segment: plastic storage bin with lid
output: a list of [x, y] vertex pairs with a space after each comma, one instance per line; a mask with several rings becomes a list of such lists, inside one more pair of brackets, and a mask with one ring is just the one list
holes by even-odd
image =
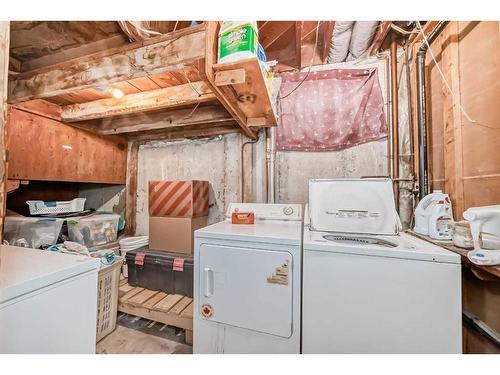
[[7, 241], [9, 245], [34, 248], [47, 248], [52, 245], [56, 244], [60, 232], [64, 221], [63, 219], [49, 218], [37, 218], [18, 216], [6, 216], [4, 226], [4, 241]]
[[71, 241], [79, 243], [88, 247], [92, 247], [116, 241], [117, 237], [120, 215], [114, 214], [94, 214], [94, 215], [83, 217], [67, 218], [68, 230], [68, 234]]

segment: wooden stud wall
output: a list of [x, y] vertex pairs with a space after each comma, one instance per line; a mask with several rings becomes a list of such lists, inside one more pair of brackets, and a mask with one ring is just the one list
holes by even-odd
[[[429, 56], [427, 60], [429, 117], [429, 148], [431, 164], [431, 188], [442, 188], [451, 195], [456, 220], [462, 219], [462, 212], [470, 207], [485, 205], [500, 204], [500, 73], [500, 22], [461, 22], [449, 22], [443, 33], [431, 46], [453, 93], [447, 89]], [[460, 110], [459, 102], [465, 110], [476, 123], [471, 123]]]
[[3, 223], [5, 215], [6, 199], [6, 171], [7, 167], [6, 148], [5, 146], [6, 142], [5, 137], [7, 118], [8, 71], [9, 67], [9, 21], [0, 21], [0, 241], [3, 237]]

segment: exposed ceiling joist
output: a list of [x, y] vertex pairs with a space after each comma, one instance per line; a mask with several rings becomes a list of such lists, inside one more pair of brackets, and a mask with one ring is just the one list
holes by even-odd
[[13, 103], [23, 101], [60, 95], [92, 87], [106, 85], [148, 75], [181, 70], [196, 63], [205, 57], [205, 34], [204, 25], [181, 30], [162, 36], [101, 52], [30, 72], [23, 73], [10, 77], [9, 88], [9, 102]]
[[26, 72], [58, 64], [66, 61], [96, 53], [105, 50], [127, 44], [129, 43], [124, 35], [116, 35], [108, 38], [85, 44], [69, 49], [62, 50], [59, 52], [39, 57], [39, 58], [28, 60], [22, 63], [22, 67], [21, 71]]
[[193, 129], [187, 129], [181, 128], [178, 130], [173, 129], [166, 132], [158, 131], [160, 132], [147, 132], [136, 134], [129, 136], [129, 140], [133, 141], [144, 142], [159, 140], [167, 140], [190, 139], [212, 137], [227, 134], [240, 132], [241, 128], [235, 122], [234, 125], [229, 125], [217, 126], [212, 125], [202, 128], [199, 126]]
[[381, 47], [383, 43], [391, 28], [391, 21], [383, 21], [379, 23], [377, 32], [373, 40], [372, 45], [370, 49], [370, 55], [374, 55], [377, 54]]
[[316, 65], [324, 63], [327, 57], [333, 34], [335, 21], [296, 21], [296, 52], [298, 63], [298, 67], [302, 68], [310, 65], [312, 60], [312, 65]]
[[166, 112], [156, 112], [132, 115], [129, 116], [103, 120], [99, 127], [99, 133], [104, 134], [119, 134], [149, 131], [163, 130], [188, 126], [208, 124], [222, 124], [231, 122], [235, 124], [234, 119], [229, 115], [225, 109], [219, 106], [200, 106], [199, 108], [193, 109], [182, 109]]
[[99, 118], [104, 118], [127, 114], [163, 109], [171, 108], [182, 105], [190, 105], [215, 100], [216, 98], [210, 89], [205, 83], [200, 81], [186, 84], [132, 94], [126, 95], [120, 99], [110, 98], [97, 100], [89, 102], [64, 106], [61, 112], [61, 120], [68, 122], [73, 122], [89, 120]]

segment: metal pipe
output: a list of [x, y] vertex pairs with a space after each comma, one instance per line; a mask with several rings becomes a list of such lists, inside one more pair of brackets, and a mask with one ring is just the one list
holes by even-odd
[[418, 135], [419, 155], [419, 200], [429, 193], [428, 172], [427, 137], [426, 108], [425, 79], [425, 59], [428, 47], [439, 35], [450, 21], [440, 21], [427, 37], [428, 44], [423, 40], [416, 56], [416, 82], [417, 90], [416, 94], [417, 106]]
[[276, 137], [276, 129], [277, 128], [273, 127], [269, 129], [270, 134], [269, 137], [269, 188], [268, 203], [275, 203], [275, 161], [276, 151], [275, 147]]
[[390, 51], [391, 81], [391, 96], [392, 100], [391, 102], [392, 148], [392, 170], [393, 172], [392, 177], [394, 185], [394, 197], [396, 204], [396, 209], [399, 213], [399, 123], [398, 119], [399, 113], [398, 101], [397, 58], [397, 45], [396, 36], [393, 32], [391, 38]]
[[245, 203], [244, 191], [245, 183], [244, 162], [244, 152], [245, 146], [249, 145], [250, 144], [254, 144], [258, 142], [260, 133], [257, 133], [257, 136], [255, 140], [251, 140], [243, 143], [241, 147], [241, 156], [240, 154], [241, 162], [240, 166], [241, 164], [240, 170], [241, 168], [241, 201]]

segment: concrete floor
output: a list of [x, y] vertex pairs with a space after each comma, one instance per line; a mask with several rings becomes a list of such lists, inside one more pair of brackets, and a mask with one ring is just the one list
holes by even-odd
[[158, 323], [125, 314], [119, 313], [115, 330], [96, 344], [96, 354], [192, 354], [192, 346], [184, 344], [184, 331]]

